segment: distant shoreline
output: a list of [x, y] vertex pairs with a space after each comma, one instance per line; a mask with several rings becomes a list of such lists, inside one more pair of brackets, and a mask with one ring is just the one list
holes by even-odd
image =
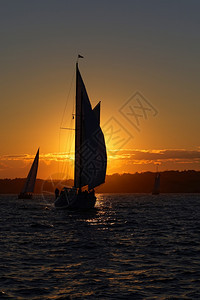
[[[155, 173], [153, 172], [145, 172], [141, 173], [128, 174], [130, 173], [107, 175], [106, 178], [106, 182], [102, 185], [95, 189], [97, 193], [151, 193], [153, 188]], [[200, 171], [187, 170], [189, 171], [168, 171], [160, 172], [161, 176], [160, 187], [161, 193], [200, 193]], [[65, 186], [73, 186], [73, 180], [58, 181], [60, 180], [49, 181], [41, 179], [36, 179], [35, 194], [54, 193], [55, 188], [57, 187], [61, 190]], [[24, 184], [25, 180], [24, 178], [18, 178], [14, 179], [0, 179], [0, 194], [17, 194], [21, 191]]]

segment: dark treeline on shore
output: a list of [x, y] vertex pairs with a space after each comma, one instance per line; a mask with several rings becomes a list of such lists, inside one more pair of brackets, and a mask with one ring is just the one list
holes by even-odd
[[[100, 193], [151, 193], [154, 183], [155, 173], [151, 172], [140, 173], [130, 174], [126, 173], [121, 175], [119, 174], [107, 175], [106, 179], [106, 183], [97, 188], [96, 191]], [[160, 189], [162, 193], [200, 193], [200, 171], [192, 171], [170, 171], [160, 172], [161, 176]], [[58, 187], [60, 191], [64, 186], [73, 186], [73, 180], [62, 181], [48, 181], [37, 179], [36, 181], [35, 192], [36, 194], [49, 193], [54, 193], [55, 188]], [[25, 179], [17, 178], [15, 179], [0, 179], [0, 194], [17, 194], [21, 191], [25, 181]]]

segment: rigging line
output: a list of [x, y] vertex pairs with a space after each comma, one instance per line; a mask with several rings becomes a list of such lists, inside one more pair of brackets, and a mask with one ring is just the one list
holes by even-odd
[[74, 79], [75, 75], [75, 71], [74, 70], [72, 80], [70, 86], [69, 92], [68, 93], [66, 102], [64, 110], [61, 121], [60, 127], [62, 127], [62, 125], [64, 117], [68, 102], [72, 87], [72, 86]]
[[[64, 151], [70, 156], [72, 152], [73, 142], [74, 136], [71, 132], [71, 134], [68, 134], [68, 138], [67, 138], [65, 146], [65, 150]], [[68, 157], [64, 163], [63, 162], [63, 166], [62, 170], [63, 174], [66, 174], [66, 178], [69, 179], [71, 179], [68, 177], [72, 175], [68, 173], [71, 168], [71, 163], [72, 163], [70, 158]], [[69, 126], [70, 124], [70, 128], [72, 125], [73, 119], [72, 121], [71, 119]]]
[[[67, 98], [64, 109], [61, 120], [60, 127], [61, 127], [63, 122], [66, 110], [68, 103], [69, 98], [72, 88], [72, 87], [74, 80], [75, 74], [75, 70], [74, 70], [72, 78], [70, 85], [69, 91], [67, 97]], [[60, 139], [61, 141], [60, 133], [60, 129], [59, 131], [59, 154], [60, 152], [61, 142]], [[60, 164], [58, 161], [58, 174], [60, 171]]]
[[[57, 166], [57, 171], [59, 177], [60, 175], [60, 161], [58, 161]], [[60, 129], [59, 132], [59, 143], [58, 156], [60, 153]]]
[[[64, 153], [68, 153], [66, 154], [70, 155], [72, 146], [72, 138], [73, 140], [72, 132], [68, 134], [67, 135], [67, 136], [65, 144]], [[62, 162], [62, 174], [66, 174], [66, 177], [69, 177], [69, 174], [68, 174], [70, 166], [69, 166], [71, 162], [69, 158], [68, 156], [66, 160]], [[69, 125], [71, 129], [73, 121], [73, 120], [71, 118]]]
[[76, 130], [74, 128], [62, 127], [59, 128], [61, 129], [74, 130]]
[[[70, 156], [73, 152], [73, 157], [74, 155], [74, 148], [73, 150], [74, 144], [74, 134], [72, 134], [72, 131], [76, 130], [74, 129], [76, 128], [72, 129], [72, 128], [74, 124], [74, 117], [70, 119], [69, 127], [67, 127], [73, 130], [68, 134], [67, 133], [67, 137], [64, 152], [68, 152]], [[68, 174], [70, 173], [70, 169], [73, 169], [71, 160], [67, 159], [66, 161], [62, 163], [62, 174], [66, 174], [66, 178], [70, 179], [72, 175], [73, 174]], [[72, 116], [74, 116], [75, 106], [75, 101], [73, 101], [72, 114]], [[61, 130], [60, 131], [61, 133]]]

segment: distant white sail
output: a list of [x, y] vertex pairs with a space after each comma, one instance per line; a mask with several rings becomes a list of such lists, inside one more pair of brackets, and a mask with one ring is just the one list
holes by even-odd
[[37, 174], [39, 158], [39, 148], [38, 150], [34, 160], [28, 175], [24, 186], [22, 192], [23, 194], [28, 193], [33, 193], [34, 191], [35, 183]]
[[105, 178], [107, 165], [107, 158], [105, 142], [103, 133], [99, 125], [100, 109], [100, 105], [93, 111], [88, 97], [87, 92], [77, 65], [77, 77], [76, 100], [76, 126], [75, 149], [75, 179], [74, 186], [78, 188], [88, 185], [88, 189], [92, 189], [101, 184], [105, 182]]
[[159, 194], [160, 192], [160, 173], [156, 173], [154, 185], [153, 192], [153, 194]]

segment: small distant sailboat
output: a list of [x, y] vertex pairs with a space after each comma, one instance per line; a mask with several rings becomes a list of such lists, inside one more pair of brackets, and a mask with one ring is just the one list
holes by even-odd
[[154, 189], [153, 187], [152, 195], [156, 195], [160, 194], [160, 173], [157, 172], [155, 176]]
[[38, 150], [28, 175], [26, 179], [25, 185], [24, 186], [21, 192], [18, 196], [18, 199], [32, 199], [32, 194], [34, 191], [35, 183], [37, 174], [39, 158], [39, 148]]
[[[74, 187], [70, 188], [66, 187], [61, 191], [60, 195], [56, 194], [55, 207], [58, 208], [64, 208], [74, 210], [86, 210], [94, 208], [96, 202], [96, 198], [94, 188], [105, 182], [107, 163], [107, 158], [106, 147], [103, 133], [100, 127], [100, 102], [92, 109], [90, 101], [82, 78], [78, 66], [78, 60], [76, 66], [76, 101], [75, 124], [75, 151], [74, 174]], [[78, 58], [82, 58], [80, 55]]]

